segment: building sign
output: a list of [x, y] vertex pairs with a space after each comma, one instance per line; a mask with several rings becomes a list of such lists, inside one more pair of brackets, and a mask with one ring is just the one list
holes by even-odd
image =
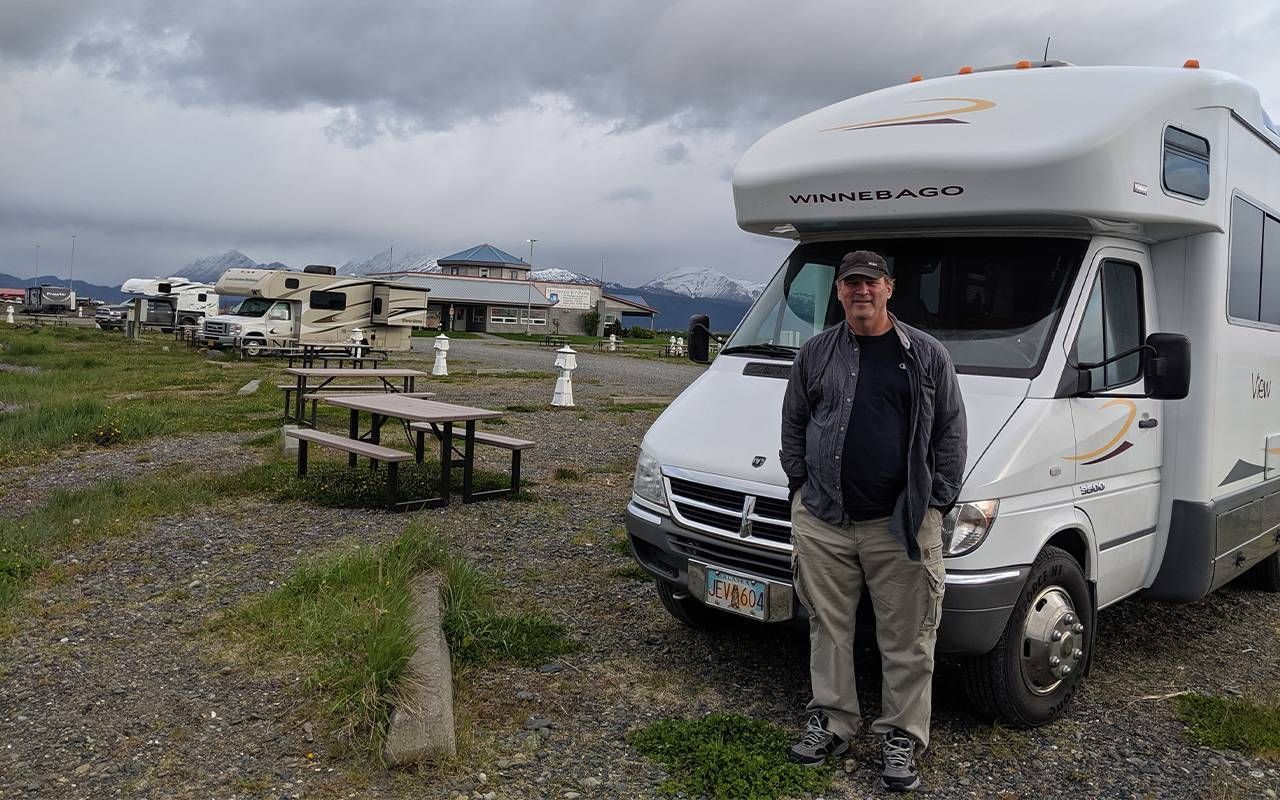
[[591, 290], [587, 289], [557, 287], [546, 291], [548, 298], [558, 309], [589, 309], [593, 307]]

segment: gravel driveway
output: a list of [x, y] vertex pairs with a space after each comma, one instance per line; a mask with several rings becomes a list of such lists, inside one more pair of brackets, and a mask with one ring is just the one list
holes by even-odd
[[[583, 354], [583, 369], [597, 369], [602, 384], [583, 383], [579, 409], [508, 413], [503, 432], [539, 441], [526, 460], [540, 503], [493, 502], [414, 514], [436, 522], [453, 545], [503, 580], [512, 598], [527, 599], [567, 625], [584, 649], [540, 670], [501, 665], [459, 676], [458, 714], [477, 732], [458, 764], [436, 774], [374, 771], [328, 748], [321, 718], [306, 706], [299, 675], [254, 671], [207, 633], [202, 622], [284, 579], [296, 564], [345, 538], [375, 543], [397, 536], [411, 517], [240, 500], [141, 526], [136, 535], [78, 546], [35, 586], [0, 653], [0, 798], [377, 797], [404, 798], [629, 798], [654, 796], [664, 774], [624, 744], [626, 730], [654, 719], [719, 711], [750, 714], [797, 730], [807, 696], [807, 637], [793, 629], [735, 625], [711, 634], [684, 629], [664, 613], [649, 583], [615, 573], [629, 562], [611, 549], [629, 493], [629, 465], [655, 412], [612, 413], [603, 406], [607, 394], [673, 394], [699, 373], [692, 365]], [[942, 664], [935, 683], [935, 744], [924, 761], [928, 798], [1255, 798], [1280, 788], [1276, 764], [1188, 744], [1167, 695], [1184, 689], [1265, 699], [1280, 685], [1280, 597], [1231, 587], [1193, 606], [1169, 606], [1132, 599], [1102, 613], [1095, 668], [1065, 719], [1033, 732], [1008, 731], [977, 719], [964, 701], [956, 671]], [[540, 379], [481, 378], [432, 386], [440, 398], [499, 407], [548, 401], [551, 383]], [[535, 347], [459, 339], [452, 354], [464, 363], [534, 369], [551, 354]], [[871, 741], [860, 738], [828, 798], [874, 796]], [[868, 716], [879, 710], [876, 655], [860, 650], [863, 700]], [[560, 465], [586, 472], [582, 481], [554, 479]], [[110, 460], [93, 461], [94, 475], [110, 471]], [[32, 486], [9, 475], [8, 492]], [[56, 474], [84, 474], [62, 464]]]

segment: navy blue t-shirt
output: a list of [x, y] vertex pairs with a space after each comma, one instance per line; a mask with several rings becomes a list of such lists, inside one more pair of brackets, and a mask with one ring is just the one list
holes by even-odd
[[859, 355], [859, 373], [842, 452], [842, 489], [845, 512], [851, 520], [862, 521], [892, 515], [897, 499], [906, 486], [909, 430], [911, 410], [910, 383], [901, 345], [894, 330], [879, 336], [856, 336]]

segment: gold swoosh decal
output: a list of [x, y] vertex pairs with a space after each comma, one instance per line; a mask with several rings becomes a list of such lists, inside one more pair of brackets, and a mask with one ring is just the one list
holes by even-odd
[[1267, 448], [1267, 452], [1274, 455], [1280, 455], [1280, 448]]
[[911, 101], [915, 103], [932, 102], [961, 102], [969, 104], [952, 110], [939, 111], [881, 119], [824, 129], [819, 132], [824, 132], [842, 130], [847, 131], [867, 127], [934, 118], [939, 118], [959, 114], [972, 113], [989, 109], [997, 105], [992, 101], [979, 98], [960, 98], [936, 98]]
[[1122, 405], [1128, 407], [1128, 415], [1118, 433], [1108, 442], [1094, 451], [1076, 456], [1064, 457], [1065, 460], [1083, 461], [1088, 460], [1105, 452], [1121, 441], [1131, 426], [1137, 414], [1136, 404], [1131, 400], [1120, 398], [1115, 398], [1105, 404], [1100, 408], [1104, 409], [1114, 405]]

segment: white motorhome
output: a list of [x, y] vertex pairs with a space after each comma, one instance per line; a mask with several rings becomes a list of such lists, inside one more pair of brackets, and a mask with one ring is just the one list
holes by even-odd
[[410, 347], [412, 326], [423, 324], [427, 313], [427, 289], [351, 276], [338, 276], [333, 266], [308, 265], [303, 272], [255, 269], [228, 269], [215, 284], [219, 293], [246, 298], [227, 314], [205, 318], [200, 334], [208, 345], [240, 347], [251, 357], [304, 344], [350, 344], [354, 333], [366, 345], [389, 351], [406, 350]]
[[[197, 325], [201, 319], [218, 311], [220, 299], [212, 285], [174, 276], [166, 278], [130, 278], [121, 285], [122, 293], [143, 296], [148, 302], [144, 304], [144, 324], [160, 326], [166, 328]], [[109, 313], [108, 322], [114, 322]]]
[[[794, 351], [814, 334], [844, 318], [831, 284], [844, 252], [870, 248], [886, 255], [897, 279], [890, 312], [939, 338], [953, 357], [968, 410], [968, 457], [960, 501], [944, 521], [947, 578], [938, 650], [965, 656], [965, 682], [977, 707], [1019, 726], [1040, 725], [1061, 715], [1090, 665], [1099, 610], [1136, 593], [1190, 603], [1249, 570], [1268, 591], [1280, 590], [1280, 400], [1272, 386], [1280, 376], [1280, 137], [1252, 88], [1231, 75], [1194, 68], [1079, 67], [1049, 62], [911, 82], [825, 107], [769, 133], [742, 157], [732, 178], [739, 225], [749, 232], [794, 239], [796, 247], [706, 371], [657, 420], [643, 439], [626, 525], [636, 560], [656, 577], [664, 606], [688, 625], [712, 625], [734, 611], [771, 622], [804, 615], [792, 592], [786, 476], [779, 465], [780, 408]], [[711, 576], [739, 584], [736, 605], [707, 591]], [[690, 349], [706, 359], [706, 327], [693, 325]]]

